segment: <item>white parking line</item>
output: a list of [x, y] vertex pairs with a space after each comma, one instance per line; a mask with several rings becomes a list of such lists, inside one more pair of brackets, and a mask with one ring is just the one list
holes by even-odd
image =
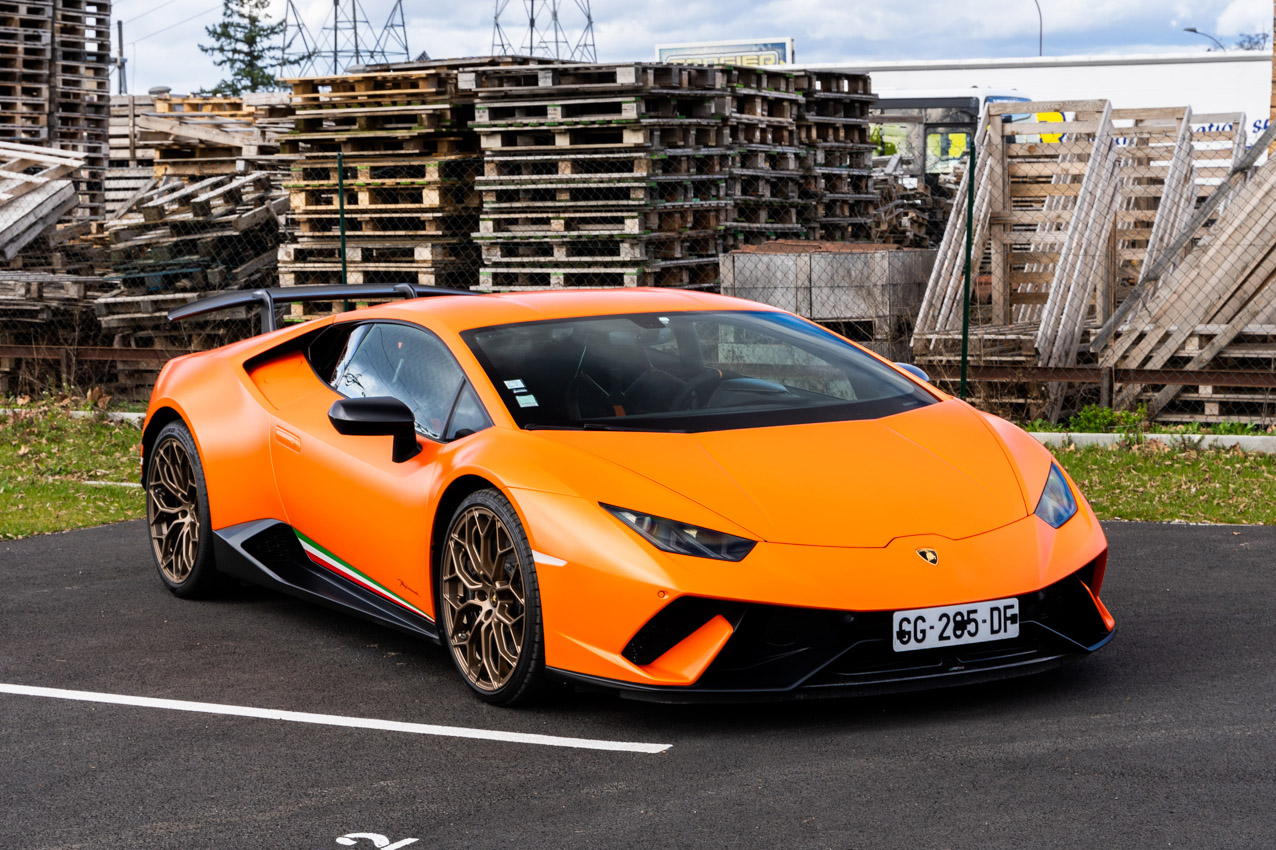
[[407, 733], [581, 749], [655, 754], [667, 750], [673, 745], [665, 744], [601, 740], [404, 722], [187, 701], [39, 687], [0, 683], [0, 693], [213, 714]]

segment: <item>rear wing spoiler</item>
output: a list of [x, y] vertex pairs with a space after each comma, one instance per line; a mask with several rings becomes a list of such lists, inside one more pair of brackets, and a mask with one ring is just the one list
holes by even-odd
[[390, 284], [313, 285], [307, 286], [263, 288], [219, 293], [183, 305], [168, 312], [167, 318], [173, 322], [245, 305], [256, 304], [261, 307], [261, 334], [276, 330], [275, 306], [279, 304], [302, 302], [338, 301], [372, 298], [389, 298], [398, 297], [406, 299], [434, 296], [478, 296], [482, 293], [447, 288], [406, 283]]

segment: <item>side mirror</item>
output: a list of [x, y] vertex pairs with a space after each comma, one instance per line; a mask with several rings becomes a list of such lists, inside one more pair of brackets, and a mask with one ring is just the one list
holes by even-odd
[[416, 441], [415, 420], [411, 409], [401, 401], [392, 397], [370, 397], [366, 398], [345, 398], [335, 401], [329, 409], [328, 417], [335, 430], [342, 435], [371, 436], [393, 436], [392, 460], [396, 463], [402, 463], [419, 453], [420, 447]]
[[893, 365], [902, 370], [905, 371], [924, 382], [929, 383], [930, 381], [928, 374], [920, 368], [913, 364], [901, 362], [897, 362]]

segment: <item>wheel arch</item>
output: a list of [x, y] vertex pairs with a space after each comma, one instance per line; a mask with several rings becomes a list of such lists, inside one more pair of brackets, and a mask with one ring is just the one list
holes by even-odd
[[458, 506], [470, 495], [483, 489], [495, 489], [503, 493], [503, 489], [489, 479], [477, 474], [470, 473], [459, 476], [448, 484], [438, 499], [430, 532], [429, 573], [429, 586], [436, 623], [439, 615], [439, 602], [436, 591], [437, 571], [440, 565], [441, 551], [440, 545], [446, 536], [448, 526]]
[[190, 430], [190, 426], [176, 409], [170, 406], [162, 406], [152, 414], [146, 426], [142, 436], [142, 483], [145, 487], [148, 466], [147, 462], [152, 448], [158, 436], [164, 427], [173, 422], [180, 421]]

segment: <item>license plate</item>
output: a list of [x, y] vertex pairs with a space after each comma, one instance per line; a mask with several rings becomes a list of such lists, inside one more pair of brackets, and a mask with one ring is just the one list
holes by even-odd
[[1019, 635], [1018, 599], [1010, 598], [951, 606], [897, 611], [893, 617], [893, 649], [897, 652], [929, 649], [1013, 638]]

